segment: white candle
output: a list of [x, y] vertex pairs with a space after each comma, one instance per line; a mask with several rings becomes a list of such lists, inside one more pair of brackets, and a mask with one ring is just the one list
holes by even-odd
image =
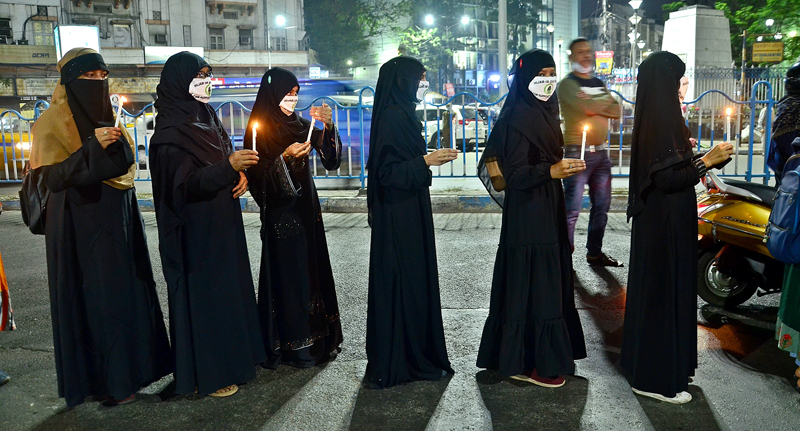
[[732, 110], [731, 108], [727, 108], [726, 111], [726, 139], [731, 142], [730, 131], [730, 122], [731, 118]]
[[587, 136], [587, 133], [589, 126], [585, 124], [582, 135], [581, 154], [581, 160], [585, 160], [585, 148]]
[[252, 127], [252, 150], [257, 152], [256, 145], [257, 129], [258, 123], [254, 123]]
[[308, 134], [306, 141], [307, 142], [309, 142], [311, 139], [312, 133], [314, 129], [315, 119], [312, 117]]
[[117, 116], [114, 128], [119, 127], [120, 121], [121, 120], [122, 108], [123, 102], [126, 102], [126, 98], [120, 95], [118, 101]]

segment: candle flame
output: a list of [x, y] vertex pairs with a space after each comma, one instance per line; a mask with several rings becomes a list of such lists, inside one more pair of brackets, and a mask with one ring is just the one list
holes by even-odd
[[584, 131], [588, 131], [589, 127], [590, 126], [586, 125], [584, 127]]
[[727, 116], [731, 116], [732, 112], [732, 109], [731, 108], [727, 108], [726, 110], [726, 114]]
[[124, 96], [120, 96], [119, 103], [121, 104], [125, 102], [127, 102], [127, 100]]
[[253, 125], [252, 129], [253, 128], [254, 131], [258, 126], [258, 123], [256, 122], [254, 122]]

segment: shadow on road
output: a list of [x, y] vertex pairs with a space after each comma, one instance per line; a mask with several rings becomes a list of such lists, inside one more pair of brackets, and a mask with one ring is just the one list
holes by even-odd
[[425, 430], [450, 382], [452, 375], [448, 375], [436, 381], [419, 381], [384, 389], [367, 389], [364, 384], [359, 390], [350, 425], [350, 430]]
[[579, 430], [587, 399], [588, 389], [588, 380], [580, 377], [567, 376], [567, 382], [563, 387], [554, 389], [540, 387], [532, 384], [510, 379], [494, 371], [486, 370], [477, 373], [476, 380], [485, 405], [491, 414], [493, 430]]
[[61, 411], [32, 429], [39, 431], [54, 430], [173, 430], [191, 429], [196, 430], [258, 429], [303, 387], [325, 367], [299, 369], [282, 366], [277, 370], [258, 369], [256, 379], [240, 387], [239, 393], [227, 398], [197, 397], [192, 395], [171, 397], [163, 400], [160, 395], [138, 394], [135, 403], [114, 407], [105, 407], [96, 402], [87, 402], [74, 408]]
[[636, 397], [654, 429], [658, 431], [667, 430], [699, 430], [710, 431], [721, 430], [714, 416], [713, 411], [700, 387], [689, 384], [688, 391], [693, 397], [692, 401], [686, 404], [680, 405], [671, 404], [636, 395]]
[[617, 276], [604, 267], [591, 267], [592, 271], [604, 281], [599, 285], [582, 284], [578, 277], [574, 277], [574, 288], [578, 298], [578, 305], [586, 310], [592, 317], [603, 336], [603, 349], [610, 363], [614, 364], [618, 363], [622, 339], [624, 312], [626, 293], [623, 282], [617, 279]]

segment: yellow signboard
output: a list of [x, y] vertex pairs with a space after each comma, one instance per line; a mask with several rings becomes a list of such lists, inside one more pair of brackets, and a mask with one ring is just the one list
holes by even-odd
[[613, 51], [598, 51], [595, 53], [596, 59], [596, 72], [599, 74], [611, 74], [613, 66]]
[[783, 42], [754, 42], [752, 50], [752, 60], [754, 63], [769, 62], [779, 62], [783, 61], [784, 46]]
[[55, 46], [49, 45], [3, 45], [0, 45], [0, 58], [2, 58], [2, 63], [7, 64], [51, 64], [55, 65], [57, 63]]

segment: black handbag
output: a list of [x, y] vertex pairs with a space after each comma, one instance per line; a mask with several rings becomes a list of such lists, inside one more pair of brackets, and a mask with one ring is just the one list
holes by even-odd
[[30, 169], [29, 164], [26, 163], [23, 177], [22, 188], [19, 193], [20, 197], [20, 204], [23, 221], [33, 234], [41, 235], [45, 234], [45, 223], [46, 205], [50, 192], [47, 188], [39, 171]]

